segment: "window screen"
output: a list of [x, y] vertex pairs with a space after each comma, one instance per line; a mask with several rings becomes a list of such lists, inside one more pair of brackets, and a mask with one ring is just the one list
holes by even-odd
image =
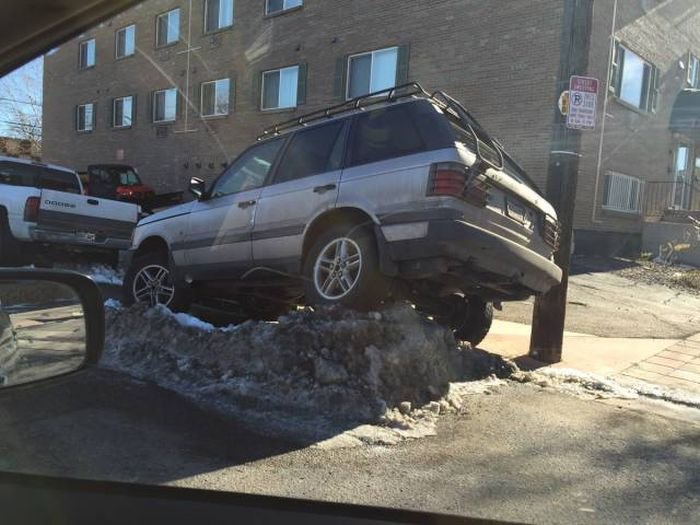
[[280, 165], [276, 182], [284, 182], [335, 170], [340, 167], [340, 160], [337, 155], [332, 159], [334, 148], [343, 126], [343, 121], [338, 121], [328, 125], [324, 125], [298, 133], [293, 137]]
[[424, 150], [425, 146], [423, 142], [407, 107], [397, 106], [373, 111], [362, 115], [357, 118], [354, 135], [352, 158], [351, 165], [357, 165], [379, 161], [419, 152]]

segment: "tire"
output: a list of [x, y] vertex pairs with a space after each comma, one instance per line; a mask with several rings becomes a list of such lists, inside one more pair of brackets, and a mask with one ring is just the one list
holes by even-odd
[[490, 330], [493, 319], [493, 304], [484, 301], [478, 297], [464, 298], [456, 295], [450, 297], [442, 308], [443, 314], [436, 316], [436, 321], [452, 329], [456, 339], [469, 342], [474, 347], [478, 346], [484, 339]]
[[[123, 295], [125, 305], [130, 306], [138, 302], [150, 302], [151, 305], [162, 304], [174, 311], [187, 311], [191, 304], [191, 298], [189, 290], [173, 283], [171, 276], [170, 264], [167, 255], [163, 253], [147, 253], [135, 258], [128, 271], [124, 283]], [[150, 278], [159, 281], [147, 291], [140, 295], [136, 295], [137, 291], [147, 285], [146, 280]]]
[[330, 226], [320, 234], [314, 242], [305, 259], [303, 271], [306, 302], [312, 305], [331, 305], [338, 304], [358, 310], [368, 310], [376, 307], [387, 298], [389, 289], [387, 278], [380, 272], [377, 245], [371, 230], [351, 223], [342, 223]]
[[13, 267], [21, 265], [21, 258], [19, 254], [20, 250], [20, 244], [12, 235], [10, 228], [6, 210], [4, 209], [0, 209], [0, 267]]

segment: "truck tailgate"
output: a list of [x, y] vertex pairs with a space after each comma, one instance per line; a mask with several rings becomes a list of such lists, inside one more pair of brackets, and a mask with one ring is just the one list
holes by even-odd
[[45, 240], [60, 239], [64, 242], [124, 249], [128, 248], [133, 230], [138, 220], [139, 208], [134, 204], [51, 190], [42, 190], [37, 221], [37, 230]]

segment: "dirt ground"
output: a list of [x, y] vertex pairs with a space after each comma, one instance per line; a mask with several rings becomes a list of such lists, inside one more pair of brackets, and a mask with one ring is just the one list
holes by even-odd
[[[572, 266], [572, 274], [569, 283], [566, 330], [608, 337], [672, 338], [684, 338], [700, 332], [700, 293], [677, 282], [676, 274], [682, 273], [683, 269], [660, 268], [656, 265], [618, 259], [585, 258], [576, 257]], [[502, 312], [496, 312], [496, 318], [503, 320], [524, 323], [531, 323], [533, 300], [505, 304]]]

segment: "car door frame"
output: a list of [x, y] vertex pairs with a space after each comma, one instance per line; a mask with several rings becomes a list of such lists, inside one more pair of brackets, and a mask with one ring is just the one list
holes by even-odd
[[[246, 271], [252, 262], [252, 234], [258, 199], [264, 188], [269, 182], [271, 174], [275, 172], [282, 154], [286, 149], [289, 137], [275, 137], [270, 140], [280, 140], [282, 143], [261, 186], [256, 188], [219, 196], [212, 197], [212, 193], [217, 184], [233, 165], [246, 155], [254, 148], [261, 146], [263, 142], [256, 142], [240, 153], [222, 172], [213, 182], [203, 198], [198, 199], [188, 217], [186, 228], [186, 235], [183, 244], [186, 279], [194, 281], [216, 281], [236, 279]], [[252, 201], [250, 213], [249, 227], [246, 232], [233, 234], [224, 240], [231, 241], [221, 244], [247, 243], [249, 248], [250, 256], [247, 261], [215, 262], [200, 264], [194, 264], [190, 258], [189, 251], [215, 245], [206, 243], [212, 239], [191, 239], [190, 234], [192, 221], [197, 212], [195, 209], [199, 204], [220, 199], [225, 199], [220, 206], [212, 207], [209, 211], [221, 207], [233, 208], [247, 201]]]
[[[280, 184], [284, 184], [337, 172], [337, 179], [335, 183], [333, 202], [328, 206], [321, 206], [303, 225], [280, 229], [272, 239], [283, 239], [287, 237], [300, 237], [292, 243], [298, 242], [298, 253], [284, 258], [258, 260], [255, 255], [255, 242], [271, 239], [270, 232], [257, 232], [257, 239], [255, 229], [258, 224], [256, 215], [252, 234], [253, 248], [253, 260], [256, 268], [273, 270], [295, 275], [301, 271], [301, 264], [303, 239], [309, 225], [319, 216], [336, 207], [342, 178], [342, 172], [345, 166], [350, 135], [354, 118], [350, 117], [342, 119], [340, 132], [333, 145], [334, 149], [338, 141], [342, 141], [343, 146], [338, 167], [331, 171], [325, 171], [317, 174], [281, 182], [276, 182], [281, 171], [281, 165], [298, 133], [310, 131], [316, 127], [302, 128], [289, 133], [276, 161], [274, 168], [270, 172], [269, 177], [262, 189], [268, 188]], [[319, 125], [330, 125], [334, 121], [330, 121]]]

